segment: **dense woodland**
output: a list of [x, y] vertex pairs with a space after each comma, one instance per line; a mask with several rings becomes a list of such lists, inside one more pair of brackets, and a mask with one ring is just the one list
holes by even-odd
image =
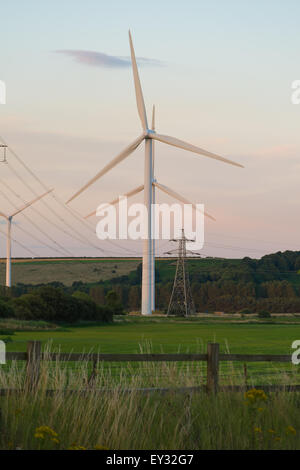
[[71, 294], [65, 291], [64, 286], [45, 285], [45, 286], [27, 288], [25, 293], [18, 296], [14, 295], [4, 290], [0, 299], [0, 318], [16, 318], [22, 320], [43, 320], [54, 323], [73, 323], [79, 321], [94, 321], [106, 323], [113, 321], [113, 314], [123, 311], [117, 298], [117, 294], [113, 291], [107, 293], [103, 303], [101, 304], [94, 302], [92, 298], [86, 293], [81, 291], [76, 291]]
[[[265, 256], [258, 260], [247, 258], [240, 260], [206, 258], [202, 259], [191, 259], [187, 261], [192, 292], [197, 312], [212, 312], [216, 311], [252, 313], [262, 311], [288, 313], [300, 312], [300, 252], [287, 251]], [[71, 287], [67, 287], [60, 283], [37, 286], [22, 284], [13, 287], [9, 293], [4, 290], [0, 304], [0, 317], [14, 316], [24, 319], [43, 319], [54, 322], [85, 320], [111, 321], [113, 314], [121, 314], [127, 311], [136, 311], [140, 310], [141, 288], [141, 264], [136, 270], [127, 275], [91, 284], [75, 281]], [[156, 277], [157, 309], [165, 313], [169, 301], [175, 272], [176, 260], [172, 259], [156, 262]]]

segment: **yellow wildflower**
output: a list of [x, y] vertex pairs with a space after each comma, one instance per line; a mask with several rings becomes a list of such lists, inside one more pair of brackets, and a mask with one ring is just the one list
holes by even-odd
[[57, 438], [58, 436], [58, 435], [53, 429], [48, 426], [41, 426], [36, 428], [35, 433], [41, 434], [45, 437], [46, 435], [50, 437]]
[[288, 426], [286, 429], [286, 434], [291, 435], [289, 434], [296, 435], [296, 429], [292, 426]]
[[262, 433], [262, 429], [259, 427], [254, 427], [254, 432], [257, 433]]
[[245, 401], [245, 405], [249, 405], [251, 409], [258, 407], [257, 410], [260, 412], [264, 410], [261, 406], [262, 402], [268, 401], [267, 400], [267, 396], [263, 390], [259, 390], [254, 388], [245, 393], [244, 395]]
[[67, 449], [69, 450], [87, 450], [85, 447], [77, 445], [72, 445], [72, 446]]
[[96, 445], [94, 448], [94, 450], [110, 450], [108, 448], [101, 445]]

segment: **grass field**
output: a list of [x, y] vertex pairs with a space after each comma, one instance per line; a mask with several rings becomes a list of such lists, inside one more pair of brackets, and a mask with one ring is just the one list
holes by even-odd
[[[44, 347], [50, 345], [52, 351], [70, 352], [131, 353], [147, 352], [166, 353], [189, 352], [206, 352], [207, 342], [219, 342], [221, 352], [260, 354], [290, 354], [294, 351], [290, 348], [294, 340], [300, 339], [300, 318], [291, 316], [272, 319], [272, 323], [260, 322], [256, 319], [212, 318], [174, 319], [159, 317], [154, 317], [150, 319], [136, 316], [117, 317], [114, 324], [105, 325], [67, 326], [49, 330], [42, 328], [37, 332], [34, 327], [31, 331], [15, 331], [7, 345], [7, 351], [25, 351], [28, 340], [40, 340]], [[300, 382], [300, 368], [291, 364], [249, 363], [248, 368], [249, 375], [255, 380], [258, 375], [269, 381], [285, 371], [289, 374], [297, 372], [297, 383]], [[222, 363], [221, 368], [224, 378], [228, 374], [235, 374], [239, 381], [243, 368], [243, 364], [235, 362], [234, 367], [228, 363]], [[123, 365], [116, 363], [113, 368], [117, 374]], [[0, 339], [6, 337], [0, 334]]]
[[158, 352], [162, 349], [166, 352], [195, 352], [205, 347], [208, 342], [212, 341], [219, 342], [223, 351], [229, 350], [234, 353], [251, 353], [288, 354], [291, 350], [291, 344], [296, 339], [300, 339], [300, 317], [278, 317], [270, 322], [259, 322], [254, 319], [211, 318], [173, 319], [160, 317], [146, 318], [131, 316], [117, 318], [113, 325], [69, 326], [52, 331], [16, 331], [7, 347], [12, 351], [25, 351], [27, 340], [39, 340], [44, 343], [51, 341], [54, 347], [60, 347], [62, 352], [88, 352], [93, 351], [107, 353], [128, 353], [138, 352], [140, 344], [151, 343], [154, 352]]
[[[0, 433], [0, 449], [157, 449], [300, 449], [299, 393], [284, 393], [261, 395], [259, 391], [249, 392], [249, 398], [242, 393], [220, 392], [216, 397], [202, 392], [191, 394], [177, 394], [172, 391], [162, 395], [158, 393], [140, 394], [137, 389], [145, 387], [190, 387], [206, 384], [206, 364], [202, 362], [180, 363], [99, 363], [94, 381], [84, 393], [76, 394], [65, 391], [86, 388], [91, 369], [91, 362], [64, 363], [43, 361], [41, 365], [40, 381], [36, 391], [0, 397], [1, 416], [0, 423], [5, 432]], [[300, 318], [292, 316], [278, 316], [266, 324], [254, 318], [239, 319], [229, 316], [225, 319], [215, 317], [184, 319], [173, 319], [156, 316], [149, 318], [128, 316], [116, 318], [115, 324], [107, 325], [67, 326], [51, 331], [15, 331], [6, 347], [12, 351], [24, 351], [28, 340], [41, 340], [46, 350], [60, 350], [64, 352], [112, 352], [116, 353], [137, 352], [204, 352], [208, 341], [220, 342], [222, 352], [250, 353], [291, 354], [291, 343], [296, 339], [300, 339]], [[250, 363], [247, 382], [250, 386], [271, 383], [295, 384], [300, 382], [300, 367], [289, 364], [260, 364]], [[0, 388], [19, 388], [24, 387], [25, 362], [12, 362], [0, 368]], [[220, 384], [244, 384], [243, 363], [222, 363], [220, 369]], [[46, 389], [57, 390], [53, 396], [46, 395]], [[123, 392], [129, 388], [131, 393]]]
[[[20, 394], [12, 394], [0, 397], [1, 414], [0, 419], [0, 449], [71, 449], [78, 450], [93, 449], [97, 450], [140, 449], [177, 450], [209, 449], [300, 449], [300, 432], [299, 393], [264, 394], [261, 390], [251, 390], [245, 397], [243, 393], [220, 392], [217, 396], [203, 392], [178, 394], [171, 391], [165, 394], [155, 393], [142, 394], [137, 390], [144, 385], [143, 377], [131, 374], [132, 388], [124, 394], [124, 388], [128, 386], [126, 377], [121, 373], [116, 382], [100, 368], [98, 382], [83, 393], [68, 393], [68, 391], [86, 384], [87, 375], [84, 363], [74, 374], [69, 368], [61, 369], [57, 363], [51, 368], [46, 361], [41, 366], [40, 380], [36, 389], [32, 390], [27, 388]], [[20, 389], [24, 384], [22, 371], [13, 366], [8, 373], [0, 369], [0, 387]], [[174, 367], [166, 365], [164, 369], [165, 380], [172, 389], [177, 387], [180, 379], [187, 385], [195, 385], [195, 377], [185, 370], [182, 375], [175, 372]], [[158, 380], [157, 370], [152, 370], [154, 385]], [[46, 393], [47, 389], [53, 389], [54, 385], [56, 392], [50, 396]]]
[[[19, 283], [32, 284], [47, 283], [56, 281], [64, 283], [67, 287], [75, 281], [79, 281], [91, 283], [109, 279], [119, 276], [126, 275], [130, 272], [136, 269], [141, 260], [133, 259], [100, 259], [17, 259], [12, 261], [12, 275], [13, 285]], [[4, 260], [0, 261], [0, 278], [4, 284], [5, 274], [5, 265]]]

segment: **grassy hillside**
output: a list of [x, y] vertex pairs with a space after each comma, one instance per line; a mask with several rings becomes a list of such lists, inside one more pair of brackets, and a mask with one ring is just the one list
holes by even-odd
[[[128, 274], [138, 266], [141, 260], [127, 259], [77, 259], [34, 259], [14, 260], [12, 268], [12, 281], [14, 286], [18, 283], [31, 284], [35, 284], [55, 282], [60, 282], [69, 287], [74, 281], [80, 281], [90, 283], [94, 283], [100, 280], [105, 280]], [[5, 276], [5, 264], [3, 259], [0, 263], [0, 284], [4, 284]]]
[[[35, 284], [55, 282], [61, 282], [68, 286], [77, 281], [89, 283], [95, 283], [101, 281], [105, 281], [129, 274], [134, 271], [141, 262], [141, 258], [56, 258], [34, 259], [16, 259], [12, 261], [12, 281], [15, 286], [18, 283], [31, 284]], [[190, 274], [197, 272], [207, 273], [208, 272], [219, 272], [225, 269], [230, 269], [238, 267], [242, 262], [238, 259], [198, 259], [188, 260], [188, 266]], [[173, 279], [176, 265], [176, 259], [158, 259], [156, 262], [156, 267], [159, 272], [159, 279], [163, 282], [167, 282]], [[4, 284], [5, 276], [5, 260], [0, 258], [0, 284]]]

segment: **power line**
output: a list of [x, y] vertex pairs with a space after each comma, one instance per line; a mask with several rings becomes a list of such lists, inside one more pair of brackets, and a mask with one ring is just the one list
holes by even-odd
[[222, 234], [214, 232], [209, 232], [208, 234], [209, 236], [213, 236], [225, 238], [232, 238], [234, 239], [247, 240], [262, 243], [264, 243], [268, 245], [277, 245], [277, 246], [283, 242], [279, 241], [263, 240], [249, 237], [237, 235], [227, 235], [222, 233]]
[[[41, 243], [52, 250], [54, 250], [59, 253], [61, 254], [62, 252], [72, 256], [72, 253], [57, 242], [46, 232], [42, 229], [34, 222], [30, 219], [30, 217], [22, 212], [21, 215], [40, 232], [45, 236], [53, 243], [59, 247], [59, 249], [53, 247], [42, 241], [34, 235], [22, 227], [17, 226], [19, 230], [21, 230], [28, 235], [40, 243]], [[4, 193], [0, 190], [0, 194], [16, 209], [18, 209], [18, 206], [12, 202], [10, 198]], [[24, 200], [23, 201], [26, 205], [27, 201]], [[2, 185], [3, 183], [0, 180], [0, 182]]]
[[242, 252], [249, 251], [254, 252], [261, 253], [265, 254], [265, 251], [263, 250], [252, 248], [246, 247], [242, 247], [229, 245], [221, 244], [217, 244], [210, 242], [205, 242], [205, 246], [208, 245], [215, 248], [224, 249], [228, 249], [236, 251], [240, 251]]
[[[80, 233], [75, 230], [74, 227], [67, 223], [66, 220], [61, 217], [44, 201], [42, 201], [47, 208], [62, 222], [74, 231], [81, 239], [80, 241], [81, 243], [83, 238], [88, 244], [101, 251], [104, 252], [104, 250], [98, 246], [93, 244], [89, 239]], [[7, 147], [11, 153], [17, 160], [29, 173], [45, 190], [49, 189], [35, 173], [31, 170], [29, 166], [25, 164], [21, 158], [18, 155], [11, 147]], [[88, 224], [87, 221], [83, 220], [81, 216], [77, 214], [63, 202], [53, 193], [52, 196], [56, 202], [75, 218], [87, 227], [91, 229]], [[27, 183], [17, 172], [14, 168], [9, 165], [11, 169], [14, 173], [22, 182], [28, 189], [36, 195], [35, 191]], [[131, 250], [126, 248], [119, 245], [118, 247], [128, 252], [134, 252]], [[75, 238], [74, 235], [65, 231], [63, 232], [74, 238], [78, 241], [78, 238]], [[4, 139], [0, 135], [0, 140], [6, 145], [7, 145]], [[112, 245], [115, 242], [110, 241]], [[64, 229], [58, 228], [62, 231]]]
[[[128, 253], [132, 253], [136, 255], [140, 256], [140, 253], [135, 250], [129, 249], [131, 248], [124, 247], [120, 245], [114, 241], [110, 240], [111, 239], [106, 239], [105, 241], [112, 244], [115, 247], [117, 247], [128, 252]], [[81, 217], [81, 216], [76, 210], [72, 208], [72, 209], [70, 208], [71, 211], [75, 211], [73, 212], [78, 215], [76, 216], [80, 218], [78, 219], [90, 229], [94, 232], [94, 230], [89, 222]]]
[[[45, 201], [41, 201], [59, 220], [72, 229], [75, 233], [79, 234], [79, 237], [62, 228], [56, 223], [51, 220], [44, 214], [39, 211], [35, 208], [31, 208], [32, 210], [45, 220], [68, 236], [85, 245], [89, 245], [98, 250], [104, 253], [104, 250], [90, 241], [89, 239], [74, 229], [74, 227], [67, 223], [65, 219], [58, 215], [56, 211], [47, 203]], [[37, 195], [36, 191], [34, 191], [28, 183], [21, 177], [13, 166], [8, 161], [8, 167], [14, 174], [33, 194]], [[59, 200], [56, 195], [52, 194], [52, 197], [63, 207], [71, 214], [71, 209], [67, 208], [64, 203]], [[81, 222], [87, 227], [94, 232], [94, 230], [89, 226], [85, 222], [80, 216], [73, 213], [73, 217], [74, 217]], [[120, 248], [130, 253], [136, 253], [134, 251], [124, 247], [117, 245]], [[15, 196], [22, 200], [24, 200], [16, 193], [5, 183], [10, 191], [14, 192]], [[110, 240], [106, 240], [114, 246], [115, 244]], [[44, 184], [42, 188], [47, 188]]]
[[[62, 232], [66, 235], [74, 239], [78, 242], [86, 244], [85, 240], [83, 243], [84, 236], [80, 235], [80, 238], [60, 226], [56, 223], [51, 220], [44, 214], [40, 212], [35, 208], [30, 208], [37, 213], [41, 217]], [[18, 173], [12, 166], [10, 162], [8, 162], [8, 167], [15, 175], [35, 196], [39, 194], [34, 190], [31, 187]], [[61, 217], [57, 213], [51, 206], [43, 200], [41, 200], [45, 207], [53, 214], [62, 222], [70, 228], [70, 225]], [[94, 246], [98, 250], [103, 251], [100, 247]], [[77, 231], [71, 226], [71, 229], [76, 233]], [[91, 244], [89, 240], [88, 239], [88, 244]], [[47, 186], [42, 186], [45, 187]]]
[[247, 251], [264, 253], [266, 252], [263, 250], [253, 248], [243, 247], [228, 245], [220, 244], [216, 244], [209, 242], [205, 242], [205, 245], [207, 245], [211, 246], [215, 248], [228, 248], [232, 250], [239, 251]]
[[[35, 257], [39, 256], [29, 248], [24, 245], [23, 244], [12, 237], [13, 242], [20, 246], [24, 249], [30, 253]], [[7, 236], [6, 234], [3, 230], [0, 230], [0, 232], [5, 238], [5, 240]]]
[[[51, 220], [35, 208], [30, 208], [37, 214], [60, 231], [82, 244], [91, 246], [96, 249], [105, 252], [105, 250], [96, 245], [87, 237], [78, 231], [51, 207], [46, 201], [42, 200], [41, 203], [63, 224], [71, 231], [65, 229]], [[90, 231], [94, 233], [94, 229], [91, 226], [88, 221], [84, 220], [80, 214], [72, 208], [66, 205], [57, 195], [53, 193], [52, 196], [56, 203], [61, 207], [69, 214], [78, 221]], [[7, 145], [4, 139], [0, 135], [0, 139], [9, 151], [18, 162], [45, 190], [49, 189], [37, 175], [31, 169], [12, 148]], [[207, 241], [206, 244], [218, 249], [227, 249], [244, 252], [247, 251], [266, 254], [264, 250], [252, 248], [220, 244], [215, 244]], [[34, 195], [39, 195], [19, 174], [16, 169], [12, 166], [10, 161], [8, 161], [8, 167], [15, 175]], [[141, 254], [135, 250], [120, 245], [114, 241], [108, 239], [105, 241], [114, 247], [126, 252], [139, 256]], [[277, 242], [258, 240], [247, 237], [223, 235], [222, 233], [222, 237], [252, 240], [270, 244], [276, 244]], [[1, 182], [14, 193], [16, 197], [23, 199], [12, 190], [6, 183]], [[214, 233], [210, 233], [214, 236], [221, 236], [221, 235]], [[67, 252], [68, 250], [61, 246], [61, 249]], [[52, 240], [52, 242], [58, 245], [58, 243]]]

